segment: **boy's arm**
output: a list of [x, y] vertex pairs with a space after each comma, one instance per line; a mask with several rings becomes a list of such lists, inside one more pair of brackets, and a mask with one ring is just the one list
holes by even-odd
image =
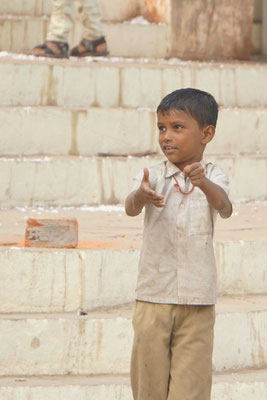
[[151, 203], [157, 207], [164, 207], [164, 195], [157, 195], [155, 191], [151, 189], [149, 182], [149, 172], [147, 168], [145, 168], [143, 178], [139, 188], [128, 195], [125, 202], [125, 210], [127, 215], [131, 216], [135, 216], [141, 213], [142, 210], [146, 203]]
[[190, 177], [191, 183], [195, 186], [199, 187], [203, 192], [206, 196], [207, 200], [212, 207], [217, 210], [222, 218], [229, 218], [232, 213], [232, 205], [229, 199], [227, 194], [221, 187], [210, 180], [206, 178], [204, 170], [200, 163], [194, 163], [187, 166], [184, 169], [185, 178]]

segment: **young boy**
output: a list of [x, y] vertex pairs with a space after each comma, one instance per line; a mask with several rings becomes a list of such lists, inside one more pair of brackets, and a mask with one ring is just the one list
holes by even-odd
[[232, 206], [228, 198], [228, 177], [218, 165], [205, 162], [202, 158], [206, 144], [210, 142], [214, 136], [219, 106], [210, 94], [196, 89], [175, 90], [163, 99], [159, 105], [157, 111], [160, 146], [167, 159], [149, 169], [145, 168], [141, 176], [137, 177], [134, 189], [127, 197], [125, 207], [128, 216], [136, 216], [145, 208], [143, 248], [140, 259], [133, 324], [135, 332], [131, 364], [131, 381], [134, 400], [210, 400], [212, 373], [213, 330], [215, 318], [214, 306], [216, 298], [216, 269], [212, 241], [215, 219], [218, 212], [224, 218], [231, 217]]

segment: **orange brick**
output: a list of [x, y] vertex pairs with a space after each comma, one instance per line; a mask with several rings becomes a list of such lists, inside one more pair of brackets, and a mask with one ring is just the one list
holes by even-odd
[[27, 222], [27, 226], [25, 234], [25, 247], [31, 247], [54, 248], [73, 248], [77, 247], [78, 241], [78, 223], [76, 219], [36, 219], [30, 218]]

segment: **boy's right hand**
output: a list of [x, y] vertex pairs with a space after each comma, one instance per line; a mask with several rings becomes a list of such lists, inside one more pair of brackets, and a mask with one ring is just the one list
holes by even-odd
[[164, 196], [162, 195], [157, 195], [155, 191], [151, 189], [149, 181], [149, 172], [147, 168], [144, 168], [144, 173], [143, 178], [141, 184], [139, 188], [136, 192], [135, 194], [135, 198], [139, 203], [144, 205], [147, 203], [152, 203], [154, 206], [159, 207], [164, 207]]

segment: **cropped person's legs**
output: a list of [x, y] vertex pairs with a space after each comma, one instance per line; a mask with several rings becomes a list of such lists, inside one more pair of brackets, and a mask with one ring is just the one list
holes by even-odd
[[78, 11], [83, 27], [83, 32], [82, 37], [90, 41], [98, 39], [103, 36], [104, 36], [104, 32], [103, 27], [101, 20], [101, 15], [98, 3], [98, 0], [76, 0], [78, 5]]
[[78, 11], [83, 27], [82, 39], [78, 46], [77, 46], [71, 50], [71, 55], [80, 57], [87, 56], [104, 56], [108, 55], [107, 47], [105, 39], [103, 26], [101, 20], [101, 15], [98, 3], [98, 0], [76, 0], [78, 7]]
[[171, 356], [170, 379], [168, 400], [210, 400], [211, 387], [212, 383], [212, 362], [213, 340], [213, 331], [215, 319], [215, 313], [214, 306], [180, 306], [177, 309], [177, 314], [174, 327], [171, 345]]
[[133, 325], [135, 334], [132, 353], [131, 366], [131, 383], [134, 400], [167, 400], [169, 379], [170, 363], [170, 352], [169, 347], [172, 328], [172, 306], [137, 301], [133, 321]]
[[69, 51], [68, 42], [69, 34], [72, 28], [73, 20], [73, 0], [52, 0], [52, 10], [49, 27], [48, 33], [45, 42], [41, 45], [36, 46], [29, 54], [36, 56], [41, 56], [59, 58], [68, 58], [68, 49]]
[[52, 10], [49, 28], [47, 36], [47, 41], [53, 41], [68, 42], [70, 32], [72, 28], [73, 22], [73, 8], [74, 0], [52, 0]]

